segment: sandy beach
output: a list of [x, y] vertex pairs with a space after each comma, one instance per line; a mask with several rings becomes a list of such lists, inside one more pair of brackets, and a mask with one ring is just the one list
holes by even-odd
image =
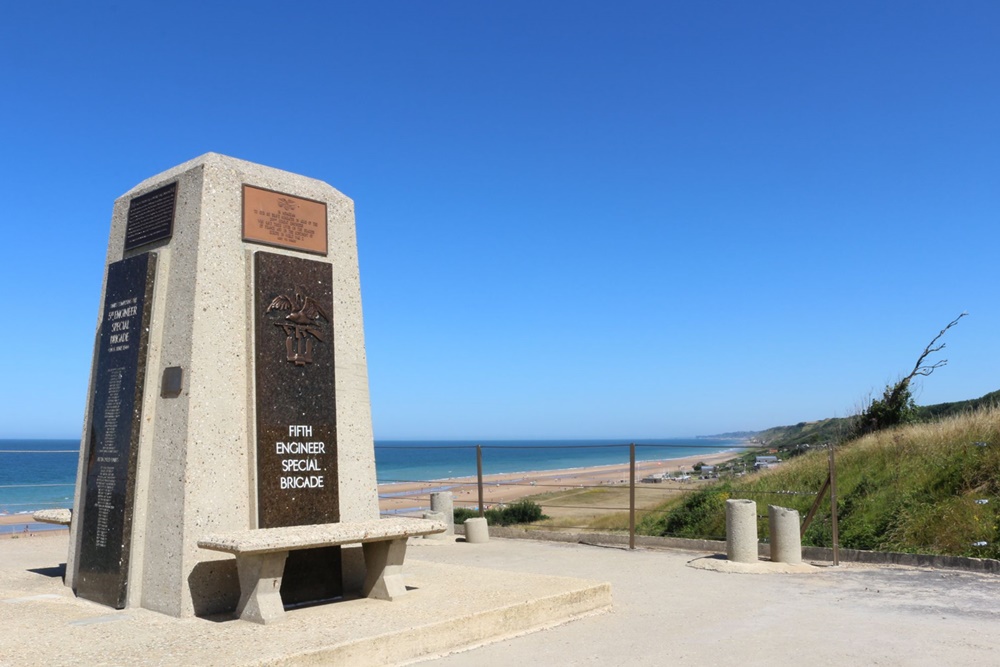
[[[627, 486], [629, 479], [629, 464], [484, 475], [484, 504], [488, 507], [513, 502], [526, 497], [548, 492], [582, 487], [605, 486]], [[379, 485], [380, 509], [383, 513], [399, 513], [416, 512], [429, 506], [429, 493], [436, 491], [451, 491], [454, 495], [454, 507], [474, 507], [478, 505], [477, 481], [474, 476], [432, 481], [385, 484]], [[665, 473], [690, 472], [698, 461], [711, 465], [730, 460], [739, 454], [733, 452], [721, 452], [671, 459], [637, 462], [636, 469], [637, 484], [643, 477]], [[20, 527], [20, 530], [0, 528], [0, 537], [24, 535], [23, 526], [31, 522], [30, 515], [20, 514], [0, 515], [0, 526]], [[38, 535], [57, 531], [41, 530]]]
[[[604, 486], [627, 486], [629, 481], [629, 464], [617, 464], [604, 466], [486, 475], [484, 477], [484, 503], [487, 507], [512, 502], [535, 494], [581, 487]], [[454, 495], [455, 507], [474, 507], [478, 505], [477, 481], [474, 476], [429, 482], [414, 482], [379, 485], [381, 512], [403, 512], [429, 506], [429, 494], [434, 491], [451, 491]], [[636, 462], [636, 484], [644, 477], [666, 473], [691, 472], [693, 466], [700, 462], [711, 465], [721, 463], [739, 455], [734, 452], [722, 452], [681, 458]]]

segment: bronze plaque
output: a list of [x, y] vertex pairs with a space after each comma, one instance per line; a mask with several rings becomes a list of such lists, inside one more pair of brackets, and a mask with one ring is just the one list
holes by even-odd
[[85, 495], [82, 508], [74, 513], [74, 521], [82, 520], [78, 576], [75, 581], [76, 592], [80, 597], [120, 609], [125, 606], [130, 555], [132, 517], [138, 442], [142, 420], [142, 402], [156, 255], [144, 253], [111, 264], [108, 268], [104, 307], [96, 361], [89, 433], [86, 439]]
[[243, 185], [243, 240], [268, 245], [289, 248], [315, 254], [326, 255], [328, 251], [327, 230], [327, 207], [325, 203], [259, 188]]
[[171, 237], [174, 219], [177, 186], [174, 182], [133, 199], [129, 203], [125, 235], [125, 251]]

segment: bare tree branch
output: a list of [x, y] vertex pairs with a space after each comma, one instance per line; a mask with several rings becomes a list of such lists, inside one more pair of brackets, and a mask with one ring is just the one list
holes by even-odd
[[958, 323], [963, 317], [967, 316], [968, 312], [963, 312], [936, 335], [924, 349], [910, 374], [906, 376], [894, 385], [891, 392], [887, 398], [890, 405], [896, 404], [901, 396], [909, 389], [910, 381], [917, 375], [927, 377], [936, 369], [947, 365], [947, 358], [930, 365], [923, 365], [928, 356], [944, 349], [947, 345], [943, 343], [935, 347], [935, 345], [947, 331]]
[[941, 367], [947, 365], [947, 359], [942, 360], [930, 365], [922, 365], [929, 355], [941, 351], [946, 347], [945, 342], [934, 348], [935, 343], [951, 328], [957, 324], [962, 318], [968, 315], [968, 312], [963, 312], [955, 319], [939, 332], [937, 336], [927, 345], [919, 358], [910, 374], [903, 379], [902, 383], [908, 383], [915, 375], [928, 376], [936, 369]]

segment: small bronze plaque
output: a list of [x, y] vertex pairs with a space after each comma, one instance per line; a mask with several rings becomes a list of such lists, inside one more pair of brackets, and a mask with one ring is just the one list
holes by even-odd
[[326, 256], [328, 251], [327, 230], [327, 207], [325, 203], [250, 186], [243, 185], [243, 240], [268, 245], [288, 248]]
[[130, 200], [126, 224], [125, 241], [125, 251], [171, 237], [174, 218], [177, 184], [175, 182]]
[[161, 384], [161, 398], [175, 398], [181, 395], [182, 387], [183, 372], [181, 367], [166, 367], [163, 372]]

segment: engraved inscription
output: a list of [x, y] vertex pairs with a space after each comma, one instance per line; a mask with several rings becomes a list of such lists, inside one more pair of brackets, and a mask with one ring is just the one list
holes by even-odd
[[115, 436], [118, 431], [121, 413], [121, 400], [122, 379], [126, 368], [108, 368], [108, 383], [105, 408], [103, 412], [104, 422], [103, 436], [97, 447], [97, 454], [95, 458], [96, 482], [97, 495], [96, 499], [97, 517], [95, 541], [97, 547], [102, 549], [108, 547], [109, 519], [114, 507], [113, 499], [116, 477], [116, 468], [120, 460], [116, 447]]
[[106, 316], [106, 321], [111, 325], [108, 352], [126, 352], [130, 347], [133, 320], [138, 312], [138, 297], [131, 298], [111, 304]]
[[245, 185], [243, 189], [243, 239], [248, 241], [300, 250], [307, 252], [326, 255], [327, 251], [327, 207], [324, 203]]
[[175, 182], [143, 195], [130, 200], [125, 235], [125, 249], [130, 250], [134, 248], [168, 238], [172, 235], [176, 197], [177, 183]]
[[276, 461], [280, 464], [280, 478], [279, 489], [290, 490], [308, 488], [324, 488], [326, 481], [326, 467], [322, 459], [327, 453], [325, 441], [308, 440], [313, 437], [313, 427], [309, 425], [288, 425], [288, 439], [284, 441], [276, 441], [275, 446]]

